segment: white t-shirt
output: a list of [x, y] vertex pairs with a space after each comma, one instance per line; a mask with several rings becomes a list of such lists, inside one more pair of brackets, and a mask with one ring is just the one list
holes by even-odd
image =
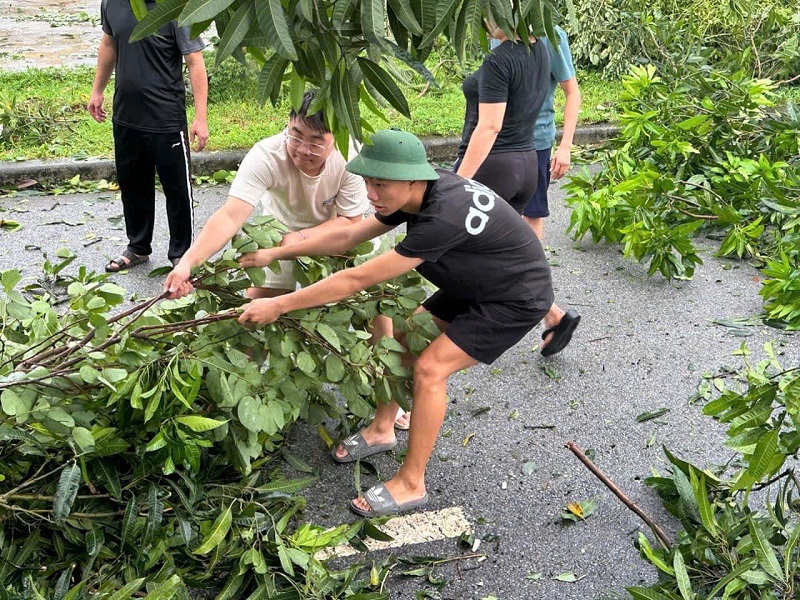
[[338, 150], [334, 150], [327, 159], [320, 174], [312, 177], [307, 175], [297, 168], [287, 154], [283, 135], [279, 134], [260, 141], [248, 152], [241, 164], [228, 194], [249, 203], [263, 214], [274, 216], [292, 230], [314, 227], [338, 216], [353, 217], [363, 215], [369, 207], [363, 178], [345, 171], [346, 161]]

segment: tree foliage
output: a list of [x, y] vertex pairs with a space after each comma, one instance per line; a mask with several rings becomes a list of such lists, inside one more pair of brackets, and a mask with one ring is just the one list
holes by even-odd
[[653, 64], [659, 66], [673, 54], [687, 58], [699, 53], [712, 64], [733, 70], [743, 70], [757, 78], [790, 79], [800, 70], [800, 19], [793, 6], [779, 0], [734, 0], [727, 2], [712, 0], [656, 0], [645, 3], [634, 0], [565, 0], [567, 18], [564, 26], [570, 36], [571, 53], [577, 65], [584, 69], [598, 71], [606, 78], [617, 78], [623, 75], [634, 65]]
[[[728, 425], [726, 445], [737, 454], [729, 463], [737, 467], [727, 474], [725, 468], [703, 469], [666, 452], [671, 474], [651, 476], [647, 481], [661, 496], [668, 511], [681, 521], [682, 529], [671, 551], [652, 547], [644, 535], [639, 535], [639, 547], [643, 557], [659, 570], [659, 580], [653, 586], [628, 588], [633, 599], [653, 600], [795, 598], [800, 587], [800, 521], [797, 516], [800, 488], [794, 461], [800, 448], [799, 414], [800, 400], [800, 370], [782, 367], [771, 344], [766, 344], [767, 359], [754, 365], [747, 363], [741, 372], [729, 374], [730, 382], [721, 377], [714, 377], [714, 387], [708, 386], [704, 395], [716, 396], [705, 405], [703, 412]], [[751, 502], [750, 493], [761, 490], [757, 498], [763, 499], [763, 509]], [[746, 357], [749, 353], [744, 344], [738, 353]]]
[[[63, 271], [75, 257], [64, 251], [59, 262], [47, 262], [44, 279], [26, 286], [18, 270], [0, 273], [0, 514], [0, 598], [126, 598], [145, 590], [150, 598], [186, 598], [186, 587], [215, 584], [222, 573], [226, 579], [219, 598], [385, 598], [368, 594], [371, 584], [355, 578], [359, 567], [334, 573], [313, 557], [316, 550], [376, 532], [362, 523], [329, 531], [307, 524], [298, 527], [291, 519], [306, 503], [296, 492], [315, 480], [312, 469], [286, 448], [286, 430], [300, 418], [319, 426], [324, 440], [350, 430], [340, 397], [356, 417], [367, 417], [377, 402], [408, 397], [407, 372], [401, 365], [402, 347], [391, 338], [369, 346], [368, 324], [379, 312], [392, 317], [417, 352], [438, 332], [430, 317], [407, 318], [425, 297], [421, 278], [413, 272], [335, 305], [291, 313], [264, 328], [244, 329], [234, 320], [243, 301], [240, 291], [263, 280], [263, 271], [239, 269], [235, 255], [278, 243], [284, 227], [266, 216], [247, 226], [221, 258], [200, 268], [195, 277], [196, 293], [182, 300], [162, 301], [157, 298], [112, 315], [110, 311], [124, 301], [126, 291], [82, 266], [73, 277]], [[365, 259], [374, 250], [369, 242], [343, 257], [298, 260], [293, 267], [298, 278], [308, 283]], [[321, 426], [328, 417], [339, 421], [343, 430], [332, 435]], [[292, 479], [283, 475], [281, 457], [303, 476]]]
[[770, 278], [762, 290], [769, 319], [800, 327], [800, 292], [795, 277], [800, 257], [800, 186], [800, 160], [800, 114], [793, 105], [779, 109], [775, 107], [772, 82], [712, 68], [700, 61], [665, 65], [659, 72], [654, 66], [634, 67], [623, 80], [620, 124], [623, 130], [604, 159], [604, 167], [596, 176], [585, 173], [574, 177], [566, 186], [572, 208], [570, 229], [577, 239], [591, 233], [594, 240], [620, 244], [626, 256], [649, 263], [649, 275], [658, 272], [668, 278], [690, 278], [701, 260], [692, 240], [699, 232], [720, 240], [718, 255], [756, 259], [769, 267], [765, 272]]
[[[435, 84], [435, 79], [424, 63], [440, 35], [446, 36], [459, 58], [473, 54], [486, 44], [482, 19], [489, 18], [509, 33], [520, 32], [526, 41], [530, 29], [535, 35], [555, 37], [552, 25], [555, 11], [550, 0], [387, 0], [162, 0], [148, 13], [143, 0], [130, 0], [136, 14], [141, 20], [130, 39], [136, 40], [152, 34], [171, 19], [190, 27], [193, 35], [201, 35], [213, 22], [220, 37], [217, 62], [233, 56], [242, 61], [247, 52], [261, 64], [258, 86], [260, 100], [277, 102], [283, 82], [288, 83], [292, 105], [298, 108], [306, 83], [322, 90], [312, 107], [312, 113], [321, 107], [341, 149], [346, 148], [348, 134], [361, 141], [362, 131], [373, 132], [376, 121], [388, 122], [380, 107], [390, 105], [406, 116], [410, 116], [405, 95], [396, 81], [395, 59], [407, 64]], [[368, 113], [362, 115], [362, 102]]]

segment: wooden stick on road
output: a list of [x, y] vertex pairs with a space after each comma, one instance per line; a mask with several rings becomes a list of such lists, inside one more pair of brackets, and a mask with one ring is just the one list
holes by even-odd
[[574, 442], [568, 441], [565, 445], [585, 466], [631, 510], [645, 522], [664, 547], [668, 550], [671, 548], [671, 541], [664, 531], [646, 514], [623, 493], [583, 452]]

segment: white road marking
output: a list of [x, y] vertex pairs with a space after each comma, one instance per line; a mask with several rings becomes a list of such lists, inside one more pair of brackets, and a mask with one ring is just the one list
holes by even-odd
[[[365, 545], [372, 551], [408, 546], [428, 542], [458, 537], [465, 532], [472, 533], [472, 527], [461, 507], [453, 507], [437, 511], [415, 513], [395, 517], [387, 521], [380, 529], [395, 539], [389, 542], [380, 541], [369, 538], [364, 541]], [[344, 557], [353, 555], [359, 552], [347, 543], [336, 547], [324, 549], [316, 553], [314, 557], [321, 561], [334, 557]]]

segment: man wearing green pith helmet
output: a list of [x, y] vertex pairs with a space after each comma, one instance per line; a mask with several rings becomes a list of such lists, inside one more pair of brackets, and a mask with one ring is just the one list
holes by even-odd
[[[489, 364], [520, 340], [544, 317], [553, 302], [551, 275], [541, 245], [517, 212], [486, 186], [429, 165], [423, 145], [414, 135], [394, 129], [376, 132], [358, 156], [347, 164], [347, 170], [363, 177], [375, 215], [355, 225], [291, 245], [262, 250], [242, 257], [242, 267], [265, 266], [272, 262], [301, 256], [339, 254], [406, 222], [408, 235], [392, 250], [313, 285], [281, 297], [254, 300], [244, 308], [240, 323], [270, 323], [289, 311], [313, 307], [337, 301], [415, 269], [439, 288], [417, 311], [429, 311], [442, 333], [416, 358], [408, 352], [406, 366], [413, 367], [413, 407], [407, 456], [394, 477], [351, 502], [351, 510], [363, 516], [393, 514], [426, 504], [425, 470], [446, 412], [446, 382], [450, 374], [481, 362]], [[372, 422], [362, 431], [343, 441], [331, 454], [336, 462], [349, 462], [395, 447], [396, 402], [380, 405]]]

